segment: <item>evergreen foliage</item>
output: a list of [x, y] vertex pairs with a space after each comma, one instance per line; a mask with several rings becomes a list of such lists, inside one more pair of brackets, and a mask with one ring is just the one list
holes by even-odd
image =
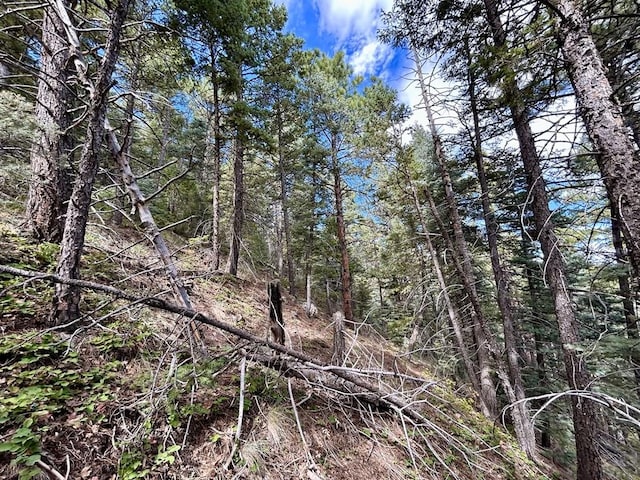
[[[119, 140], [156, 223], [178, 251], [197, 247], [201, 264], [180, 266], [189, 275], [221, 273], [225, 259], [231, 276], [279, 279], [298, 304], [309, 280], [313, 302], [327, 316], [341, 309], [355, 334], [369, 326], [408, 355], [430, 361], [438, 375], [482, 393], [469, 374], [467, 360], [479, 376], [485, 347], [490, 353], [488, 377], [495, 382], [499, 409], [515, 406], [508, 384], [523, 386], [528, 418], [534, 418], [539, 453], [570, 469], [580, 462], [584, 443], [572, 443], [580, 423], [557, 393], [578, 388], [592, 409], [604, 474], [595, 466], [587, 480], [638, 474], [638, 419], [621, 423], [613, 404], [591, 402], [590, 394], [622, 399], [634, 413], [640, 405], [640, 341], [637, 317], [638, 267], [635, 263], [634, 202], [618, 192], [616, 165], [593, 130], [583, 97], [575, 112], [576, 68], [565, 65], [570, 34], [562, 13], [571, 6], [585, 19], [583, 35], [592, 38], [612, 95], [615, 112], [624, 123], [629, 165], [638, 165], [640, 145], [640, 22], [633, 1], [605, 2], [500, 2], [498, 17], [509, 16], [503, 26], [490, 19], [490, 0], [395, 0], [379, 38], [429, 61], [442, 56], [433, 73], [446, 81], [450, 91], [441, 100], [456, 122], [436, 135], [425, 125], [409, 125], [410, 110], [382, 79], [355, 75], [343, 51], [332, 56], [304, 48], [302, 40], [285, 32], [286, 8], [269, 0], [138, 0], [127, 13], [110, 78], [104, 78], [101, 92], [92, 91], [84, 77], [96, 82], [104, 65], [115, 5], [102, 0], [64, 4], [81, 34], [79, 49], [89, 68], [83, 73], [69, 56], [61, 139], [56, 166], [59, 202], [66, 210], [71, 189], [87, 190], [88, 222], [97, 236], [149, 234], [138, 218], [102, 134], [89, 146], [93, 104], [98, 105]], [[30, 185], [47, 180], [29, 174], [29, 159], [43, 127], [36, 108], [47, 44], [43, 31], [45, 6], [14, 1], [25, 9], [0, 10], [0, 200], [7, 213], [23, 207]], [[64, 410], [64, 402], [94, 384], [106, 403], [110, 395], [94, 370], [80, 371], [78, 355], [63, 356], [56, 337], [46, 333], [21, 344], [11, 335], [0, 341], [1, 374], [16, 376], [7, 385], [15, 399], [0, 398], [0, 427], [14, 421], [16, 429], [0, 445], [24, 469], [21, 478], [33, 478], [40, 455], [41, 416]], [[154, 450], [154, 473], [176, 460], [180, 447], [159, 448], [133, 444], [120, 461], [121, 478], [143, 478], [142, 454]], [[563, 293], [575, 318], [575, 342], [570, 344], [558, 311], [556, 285], [549, 281], [553, 253], [563, 266]], [[533, 141], [540, 175], [534, 180], [513, 134], [522, 118], [538, 130]], [[22, 318], [39, 313], [33, 303], [3, 292], [0, 307]], [[81, 177], [80, 164], [82, 147], [94, 148], [95, 186]], [[465, 246], [473, 261], [466, 273], [455, 262], [458, 219]], [[542, 183], [550, 215], [541, 226], [534, 188]], [[165, 412], [179, 424], [188, 416], [179, 400]], [[566, 364], [569, 357], [579, 360], [584, 385], [572, 378]], [[122, 247], [129, 263], [144, 261], [136, 243]], [[70, 378], [44, 379], [58, 358]], [[561, 121], [573, 125], [577, 133], [567, 148]], [[551, 255], [542, 235], [549, 227], [556, 241]], [[133, 346], [112, 344], [92, 344], [109, 352]], [[110, 376], [124, 367], [112, 360], [105, 368]], [[23, 366], [36, 363], [38, 376], [30, 379]], [[512, 319], [504, 318], [503, 297], [507, 294]], [[57, 257], [58, 249], [42, 242], [44, 252]], [[621, 183], [629, 193], [636, 171]], [[193, 380], [178, 374], [177, 390]], [[98, 399], [82, 397], [86, 410]], [[481, 326], [474, 320], [480, 312], [487, 322]], [[16, 286], [3, 276], [3, 289]], [[9, 255], [2, 263], [22, 264]], [[458, 339], [455, 318], [462, 322]], [[144, 268], [157, 268], [146, 258]], [[85, 310], [97, 299], [82, 302]]]

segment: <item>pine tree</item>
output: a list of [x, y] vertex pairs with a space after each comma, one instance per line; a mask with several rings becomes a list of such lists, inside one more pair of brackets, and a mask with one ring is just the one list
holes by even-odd
[[[69, 108], [71, 88], [68, 82], [71, 50], [66, 40], [66, 34], [63, 23], [55, 7], [48, 5], [43, 8], [40, 62], [38, 77], [38, 89], [35, 114], [38, 127], [31, 153], [31, 166], [32, 178], [30, 183], [27, 207], [27, 215], [31, 232], [35, 238], [41, 241], [57, 242], [61, 241], [64, 222], [64, 184], [63, 163], [69, 150], [68, 131], [70, 121]], [[62, 2], [63, 8], [68, 8], [68, 2]]]
[[[123, 25], [133, 0], [120, 0], [109, 14], [108, 33], [104, 49], [104, 53], [94, 81], [87, 81], [86, 86], [89, 92], [88, 119], [85, 142], [79, 160], [78, 173], [70, 199], [56, 272], [63, 278], [76, 279], [80, 277], [80, 260], [84, 243], [84, 238], [93, 187], [98, 169], [102, 139], [104, 134], [108, 95], [112, 76], [118, 56]], [[58, 324], [68, 324], [79, 318], [80, 289], [76, 286], [65, 284], [58, 284], [56, 288], [53, 317]], [[79, 41], [73, 27], [67, 27], [66, 38], [72, 48], [79, 48]], [[64, 5], [60, 1], [56, 5], [58, 16], [67, 15]]]

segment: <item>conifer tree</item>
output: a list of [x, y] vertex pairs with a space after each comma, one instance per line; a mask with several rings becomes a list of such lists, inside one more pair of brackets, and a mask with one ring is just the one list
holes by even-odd
[[[35, 117], [38, 127], [31, 153], [31, 166], [32, 178], [30, 182], [27, 209], [30, 229], [34, 237], [41, 241], [57, 242], [61, 241], [64, 222], [64, 182], [63, 167], [69, 148], [69, 133], [70, 117], [69, 112], [71, 87], [68, 82], [71, 50], [67, 42], [63, 23], [56, 9], [51, 5], [46, 5], [43, 10], [40, 59]], [[63, 4], [68, 9], [66, 0]]]

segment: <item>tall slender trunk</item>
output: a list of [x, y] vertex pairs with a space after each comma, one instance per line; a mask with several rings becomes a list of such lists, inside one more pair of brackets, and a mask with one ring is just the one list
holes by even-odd
[[[89, 116], [85, 142], [82, 150], [76, 179], [69, 204], [57, 267], [56, 274], [64, 278], [79, 279], [80, 275], [79, 269], [92, 191], [99, 164], [99, 152], [104, 133], [108, 94], [111, 84], [111, 80], [118, 54], [121, 31], [132, 0], [120, 0], [115, 6], [110, 18], [108, 35], [103, 57], [100, 63], [95, 83], [86, 85], [90, 93], [89, 104]], [[65, 324], [77, 319], [79, 315], [80, 290], [76, 286], [57, 284], [54, 301], [55, 309], [53, 315], [57, 324]], [[66, 33], [73, 48], [79, 49], [79, 42], [69, 26]], [[56, 7], [61, 17], [68, 19], [62, 0], [57, 0]]]
[[[532, 312], [535, 348], [535, 360], [533, 363], [538, 380], [538, 384], [534, 391], [535, 395], [544, 395], [551, 392], [547, 375], [545, 356], [543, 349], [543, 337], [540, 332], [543, 322], [539, 321], [543, 317], [543, 313], [540, 308], [541, 300], [531, 266], [527, 263], [525, 266], [525, 273], [527, 281]], [[540, 431], [540, 445], [544, 448], [551, 448], [551, 438], [549, 416], [548, 412], [542, 412], [538, 423], [538, 427]], [[534, 408], [541, 409], [545, 403], [545, 399], [540, 399], [533, 402]], [[524, 228], [522, 234], [522, 239], [526, 238]]]
[[283, 247], [285, 252], [287, 277], [289, 285], [289, 293], [295, 296], [295, 274], [291, 240], [291, 231], [289, 215], [289, 205], [287, 187], [285, 161], [285, 152], [283, 134], [283, 124], [281, 106], [279, 102], [276, 113], [277, 117], [278, 157], [278, 168], [280, 188], [280, 192], [281, 212], [283, 224], [284, 243]]
[[[237, 275], [244, 218], [244, 137], [245, 135], [240, 126], [236, 126], [236, 136], [234, 142], [234, 164], [233, 168], [234, 176], [233, 206], [230, 247], [227, 270], [231, 275]], [[241, 83], [237, 93], [237, 98], [240, 103], [243, 99], [243, 87]]]
[[341, 174], [338, 157], [338, 148], [336, 135], [331, 135], [331, 164], [334, 182], [335, 211], [337, 227], [337, 233], [339, 246], [341, 257], [341, 279], [342, 309], [346, 320], [354, 327], [353, 320], [354, 322], [351, 289], [351, 278], [348, 249], [346, 235], [346, 228], [344, 219], [343, 202], [343, 195]]
[[579, 8], [572, 0], [551, 0], [561, 17], [559, 21], [558, 30], [561, 48], [582, 116], [588, 133], [598, 153], [596, 158], [611, 204], [616, 204], [621, 218], [625, 219], [620, 225], [622, 230], [636, 281], [640, 279], [640, 197], [637, 192], [640, 185], [640, 156], [633, 146], [620, 106], [616, 103], [614, 93], [606, 75], [606, 68], [590, 33], [588, 25]]
[[213, 129], [214, 137], [213, 154], [211, 159], [213, 179], [212, 184], [212, 229], [211, 233], [212, 251], [213, 256], [212, 263], [212, 269], [217, 271], [220, 267], [221, 242], [220, 233], [220, 195], [222, 139], [221, 126], [221, 108], [219, 94], [219, 88], [218, 73], [214, 48], [211, 48], [211, 52], [212, 70], [211, 77], [213, 92]]
[[306, 276], [305, 284], [306, 286], [306, 301], [305, 303], [306, 307], [304, 308], [309, 308], [309, 310], [312, 303], [312, 298], [311, 290], [312, 278], [310, 273], [309, 272]]
[[469, 98], [473, 122], [473, 154], [475, 158], [481, 192], [481, 198], [493, 273], [496, 286], [496, 292], [499, 310], [502, 318], [503, 324], [504, 339], [510, 383], [513, 390], [513, 398], [509, 398], [510, 402], [518, 402], [510, 409], [518, 442], [529, 458], [534, 458], [536, 441], [534, 426], [529, 411], [525, 402], [526, 396], [523, 384], [517, 345], [514, 319], [512, 314], [513, 310], [513, 304], [509, 278], [502, 264], [498, 247], [498, 225], [491, 204], [482, 151], [482, 141], [478, 108], [475, 87], [476, 80], [470, 64], [468, 70]]
[[[40, 57], [40, 70], [38, 76], [38, 87], [35, 111], [35, 115], [38, 128], [30, 154], [31, 170], [32, 177], [30, 181], [27, 208], [27, 216], [31, 233], [39, 241], [60, 242], [64, 225], [64, 193], [62, 165], [67, 149], [66, 130], [69, 126], [68, 103], [70, 99], [67, 77], [70, 52], [68, 44], [65, 40], [65, 31], [62, 21], [53, 6], [45, 6], [43, 10], [42, 35]], [[67, 1], [62, 4], [67, 8]]]
[[[545, 259], [545, 267], [546, 277], [552, 297], [561, 340], [567, 379], [570, 389], [582, 391], [590, 389], [590, 377], [585, 359], [575, 348], [580, 340], [577, 321], [567, 283], [565, 262], [559, 249], [560, 244], [555, 232], [544, 179], [522, 95], [516, 83], [514, 75], [506, 74], [502, 86], [505, 98], [509, 99], [509, 109], [515, 129], [526, 174], [526, 178], [531, 197], [531, 206], [538, 237]], [[572, 396], [571, 400], [577, 459], [577, 477], [581, 480], [598, 480], [602, 478], [602, 460], [598, 445], [598, 439], [600, 431], [596, 406], [591, 400], [583, 397]], [[499, 48], [506, 48], [506, 37], [495, 0], [484, 0], [487, 17], [491, 28], [495, 46]]]
[[[317, 169], [317, 163], [312, 160], [311, 184], [311, 188], [309, 192], [309, 203], [311, 206], [311, 219], [309, 223], [306, 236], [307, 236], [304, 248], [304, 271], [307, 282], [307, 293], [309, 294], [307, 300], [310, 301], [311, 285], [310, 280], [312, 276], [313, 269], [312, 262], [312, 257], [315, 247], [315, 225], [316, 221], [315, 216], [315, 206], [317, 189], [319, 188], [319, 180], [316, 169]], [[328, 313], [332, 313], [329, 308]]]
[[[431, 101], [426, 82], [423, 75], [421, 61], [417, 50], [413, 47], [413, 52], [417, 74], [434, 148], [435, 157], [439, 166], [449, 212], [451, 225], [453, 229], [453, 240], [451, 244], [455, 266], [472, 305], [472, 324], [474, 337], [477, 343], [476, 353], [480, 370], [480, 378], [484, 402], [491, 414], [490, 418], [497, 418], [498, 410], [495, 385], [492, 377], [491, 354], [490, 350], [491, 334], [486, 323], [475, 284], [475, 279], [471, 259], [464, 236], [452, 184], [445, 157], [441, 139], [437, 130], [431, 106]], [[439, 222], [442, 233], [448, 236], [446, 227], [440, 219], [438, 212], [430, 192], [427, 191], [432, 211]]]
[[279, 277], [282, 277], [284, 273], [284, 230], [282, 214], [282, 203], [279, 198], [272, 206], [272, 212], [274, 220], [275, 232], [275, 244], [271, 246], [271, 240], [269, 240], [269, 245], [270, 257], [275, 254], [276, 262], [276, 271]]
[[[618, 276], [619, 292], [623, 299], [623, 310], [625, 319], [627, 338], [640, 342], [640, 337], [638, 329], [638, 320], [635, 313], [634, 303], [627, 270], [627, 257], [624, 247], [621, 232], [619, 212], [616, 204], [611, 205], [611, 220], [612, 236], [617, 266], [619, 270]], [[635, 348], [629, 358], [636, 382], [636, 393], [640, 398], [640, 355]]]
[[438, 282], [448, 315], [449, 319], [463, 363], [464, 369], [468, 380], [472, 385], [478, 395], [479, 405], [483, 414], [489, 418], [494, 418], [494, 411], [486, 405], [480, 380], [476, 372], [476, 367], [474, 364], [467, 345], [465, 341], [461, 323], [450, 296], [444, 274], [441, 268], [439, 258], [431, 240], [430, 233], [422, 211], [416, 188], [409, 173], [403, 168], [403, 173], [406, 181], [411, 191], [411, 194], [422, 231], [427, 249], [431, 258]]

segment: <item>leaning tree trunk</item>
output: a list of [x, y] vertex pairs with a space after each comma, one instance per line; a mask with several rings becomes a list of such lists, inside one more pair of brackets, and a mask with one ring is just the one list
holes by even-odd
[[619, 210], [620, 218], [624, 219], [621, 225], [636, 280], [640, 280], [640, 197], [637, 192], [640, 187], [640, 157], [634, 149], [620, 106], [616, 103], [614, 93], [606, 75], [606, 70], [599, 52], [588, 29], [588, 25], [579, 8], [572, 0], [550, 0], [560, 15], [558, 30], [562, 51], [577, 100], [588, 133], [598, 153], [596, 157], [599, 167], [611, 204], [615, 204]]
[[[431, 106], [431, 101], [422, 70], [421, 60], [416, 49], [412, 47], [416, 70], [423, 100], [423, 105], [427, 114], [429, 128], [434, 148], [434, 155], [439, 166], [450, 216], [450, 221], [453, 228], [453, 242], [449, 236], [446, 227], [441, 219], [434, 201], [429, 191], [425, 192], [429, 198], [430, 207], [442, 233], [450, 244], [453, 254], [454, 265], [472, 305], [471, 316], [472, 320], [473, 334], [477, 344], [476, 353], [480, 370], [481, 394], [492, 419], [497, 418], [498, 410], [495, 385], [492, 377], [491, 358], [492, 354], [490, 346], [493, 342], [480, 304], [480, 300], [477, 292], [471, 259], [463, 232], [450, 176], [440, 136], [437, 130]], [[497, 353], [494, 348], [493, 356], [497, 358]]]
[[[64, 199], [61, 170], [66, 148], [66, 130], [69, 126], [69, 116], [67, 112], [69, 97], [67, 79], [70, 50], [65, 38], [65, 28], [54, 6], [48, 4], [44, 9], [40, 57], [40, 70], [38, 74], [38, 89], [35, 110], [35, 114], [38, 130], [35, 136], [30, 157], [32, 177], [30, 181], [27, 208], [27, 216], [31, 233], [38, 241], [60, 242], [64, 225]], [[66, 8], [67, 4], [65, 0], [62, 5]]]
[[518, 442], [529, 458], [534, 458], [536, 451], [536, 440], [534, 427], [529, 410], [525, 402], [526, 394], [523, 383], [517, 346], [515, 327], [513, 316], [513, 304], [509, 278], [502, 264], [498, 247], [498, 225], [491, 204], [482, 151], [482, 141], [475, 86], [476, 81], [472, 67], [468, 65], [469, 100], [472, 113], [473, 127], [473, 154], [475, 158], [481, 192], [481, 198], [491, 262], [495, 281], [498, 306], [502, 319], [508, 370], [513, 397], [508, 400], [514, 404], [511, 408], [511, 413]]
[[[190, 297], [171, 257], [171, 253], [154, 219], [150, 209], [133, 173], [126, 152], [126, 148], [121, 147], [114, 131], [110, 126], [108, 120], [104, 120], [107, 133], [107, 141], [110, 152], [118, 167], [121, 174], [123, 184], [126, 188], [131, 202], [138, 214], [142, 226], [147, 237], [155, 247], [157, 253], [164, 265], [176, 300], [182, 304], [186, 309], [193, 309]], [[189, 325], [190, 331], [200, 348], [204, 349], [204, 344], [195, 322], [190, 321]]]
[[353, 325], [353, 311], [351, 289], [351, 278], [349, 256], [346, 237], [346, 228], [344, 219], [343, 200], [343, 194], [340, 167], [338, 163], [337, 140], [334, 134], [332, 137], [331, 154], [332, 168], [334, 183], [334, 194], [338, 241], [341, 257], [341, 279], [342, 309], [346, 321]]
[[[176, 299], [187, 309], [193, 309], [189, 296], [179, 276], [169, 250], [163, 237], [154, 220], [145, 198], [131, 169], [128, 158], [133, 138], [133, 121], [135, 102], [135, 96], [130, 94], [127, 99], [125, 112], [126, 116], [126, 125], [123, 144], [121, 145], [105, 114], [103, 121], [107, 139], [107, 144], [110, 152], [117, 165], [122, 177], [122, 182], [126, 189], [132, 204], [137, 211], [142, 225], [148, 237], [153, 244], [160, 258], [164, 264]], [[89, 67], [81, 52], [77, 51], [74, 58], [76, 65], [81, 72], [87, 72]], [[70, 41], [73, 45], [78, 38], [75, 30], [67, 17], [67, 27]], [[203, 348], [203, 343], [194, 321], [190, 321], [191, 332]], [[133, 72], [132, 85], [136, 86], [139, 70], [137, 64]], [[82, 74], [81, 79], [91, 89], [96, 88], [86, 76]]]
[[462, 358], [465, 372], [468, 380], [472, 385], [478, 396], [479, 405], [482, 412], [487, 418], [494, 418], [494, 411], [486, 404], [480, 380], [476, 372], [476, 368], [474, 364], [468, 347], [465, 341], [463, 331], [460, 320], [451, 300], [448, 287], [435, 249], [432, 242], [425, 218], [422, 213], [420, 202], [416, 188], [411, 178], [410, 173], [403, 168], [402, 172], [411, 191], [411, 195], [419, 222], [422, 229], [422, 234], [435, 271], [443, 300], [449, 317], [449, 321], [453, 330], [458, 349]]
[[[502, 86], [505, 98], [509, 99], [509, 108], [516, 132], [531, 198], [531, 205], [538, 238], [544, 255], [546, 277], [553, 300], [563, 354], [568, 384], [571, 390], [585, 391], [590, 389], [590, 377], [585, 359], [576, 349], [580, 340], [576, 315], [574, 311], [566, 275], [566, 266], [559, 248], [560, 243], [555, 231], [544, 179], [523, 96], [517, 85], [514, 72], [506, 72]], [[584, 397], [571, 396], [571, 400], [577, 459], [577, 478], [581, 480], [598, 480], [602, 478], [602, 460], [598, 444], [600, 427], [594, 402]], [[506, 35], [500, 18], [495, 0], [484, 0], [485, 9], [496, 48], [507, 48]]]
[[[110, 17], [108, 34], [103, 57], [99, 66], [95, 83], [85, 80], [85, 85], [89, 92], [88, 121], [86, 136], [79, 163], [77, 176], [69, 203], [56, 274], [64, 278], [76, 279], [80, 277], [79, 269], [92, 191], [99, 164], [99, 152], [104, 132], [108, 95], [111, 85], [111, 79], [118, 55], [121, 31], [130, 6], [133, 0], [120, 0], [116, 5]], [[53, 315], [57, 324], [66, 324], [79, 318], [80, 289], [76, 286], [60, 284], [56, 286], [54, 301], [55, 309]], [[76, 65], [81, 60], [80, 44], [61, 0], [57, 0], [56, 5], [59, 16], [65, 20], [67, 37], [76, 57]], [[81, 64], [77, 70], [81, 71]]]

